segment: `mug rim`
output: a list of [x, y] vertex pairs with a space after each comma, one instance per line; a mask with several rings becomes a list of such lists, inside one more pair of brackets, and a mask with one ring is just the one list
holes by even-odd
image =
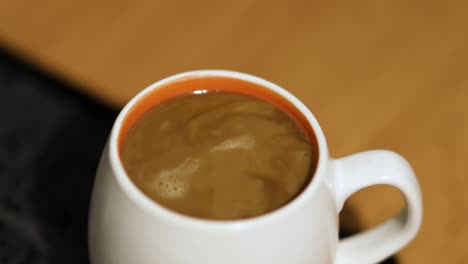
[[[191, 226], [195, 228], [203, 228], [229, 230], [234, 227], [244, 227], [262, 224], [262, 223], [269, 222], [281, 217], [287, 217], [291, 211], [310, 201], [309, 197], [314, 194], [325, 176], [326, 164], [328, 157], [328, 150], [326, 140], [322, 130], [318, 122], [312, 113], [301, 101], [288, 91], [276, 84], [264, 79], [250, 74], [228, 70], [210, 69], [208, 70], [197, 70], [184, 72], [169, 76], [154, 83], [145, 88], [136, 95], [126, 104], [117, 117], [112, 128], [109, 143], [109, 152], [111, 168], [118, 185], [125, 195], [141, 209], [148, 213], [153, 217], [164, 218], [173, 223]], [[133, 182], [127, 174], [120, 159], [119, 148], [119, 137], [125, 118], [131, 109], [144, 97], [152, 91], [168, 83], [181, 79], [190, 78], [194, 78], [217, 77], [226, 77], [254, 83], [272, 91], [288, 101], [304, 116], [311, 127], [317, 144], [317, 152], [318, 156], [315, 170], [307, 186], [292, 200], [286, 204], [272, 211], [253, 217], [242, 219], [225, 220], [207, 219], [199, 218], [179, 213], [163, 206], [152, 200], [139, 189]]]

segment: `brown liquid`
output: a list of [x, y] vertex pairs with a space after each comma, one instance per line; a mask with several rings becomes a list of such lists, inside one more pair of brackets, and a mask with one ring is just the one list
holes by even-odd
[[147, 196], [164, 206], [180, 213], [202, 218], [215, 219], [241, 219], [260, 215], [279, 208], [298, 195], [309, 181], [314, 167], [313, 147], [301, 127], [288, 114], [269, 103], [246, 95], [223, 92], [212, 92], [207, 94], [189, 94], [176, 97], [165, 101], [141, 115], [129, 130], [121, 145], [121, 158], [125, 169], [132, 180]]

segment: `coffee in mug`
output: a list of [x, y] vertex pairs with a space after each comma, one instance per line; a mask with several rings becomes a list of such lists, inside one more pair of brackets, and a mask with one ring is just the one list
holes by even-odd
[[172, 98], [158, 104], [138, 118], [124, 137], [121, 155], [122, 163], [129, 176], [137, 187], [154, 201], [165, 207], [186, 215], [202, 218], [222, 220], [242, 219], [257, 216], [274, 210], [286, 204], [299, 194], [310, 180], [314, 170], [315, 162], [311, 143], [304, 129], [296, 118], [291, 114], [270, 102], [245, 94], [232, 92], [206, 91], [200, 93], [196, 91]]
[[[224, 70], [201, 70], [177, 74], [154, 83], [134, 97], [124, 108], [116, 119], [100, 161], [93, 190], [89, 220], [89, 246], [91, 263], [98, 264], [158, 263], [171, 264], [203, 263], [208, 264], [285, 264], [335, 263], [341, 264], [376, 263], [395, 253], [412, 240], [418, 232], [422, 217], [422, 200], [417, 178], [408, 162], [398, 154], [385, 150], [366, 151], [339, 158], [330, 157], [325, 136], [313, 114], [300, 100], [276, 84], [252, 75]], [[397, 215], [377, 227], [341, 240], [338, 235], [339, 225], [338, 215], [347, 199], [358, 190], [380, 184], [390, 185], [400, 190], [406, 203]]]

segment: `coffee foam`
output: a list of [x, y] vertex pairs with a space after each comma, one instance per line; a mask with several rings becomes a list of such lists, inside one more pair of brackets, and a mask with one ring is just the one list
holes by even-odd
[[174, 168], [163, 170], [157, 175], [154, 178], [152, 185], [153, 189], [162, 197], [169, 199], [175, 199], [183, 197], [187, 193], [189, 186], [187, 179], [189, 177], [198, 170], [200, 161], [198, 160], [187, 158], [180, 164]]

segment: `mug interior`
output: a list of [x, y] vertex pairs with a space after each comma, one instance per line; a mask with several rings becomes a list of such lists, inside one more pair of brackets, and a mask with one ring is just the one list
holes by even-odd
[[[218, 74], [202, 74], [203, 71], [198, 71], [199, 74], [182, 74], [167, 78], [151, 86], [144, 90], [131, 101], [124, 109], [116, 122], [116, 127], [117, 131], [113, 131], [114, 136], [111, 143], [114, 144], [120, 168], [125, 172], [121, 160], [121, 151], [122, 145], [129, 130], [142, 115], [154, 107], [172, 98], [186, 94], [200, 94], [212, 92], [224, 92], [239, 93], [255, 97], [268, 102], [283, 110], [296, 120], [306, 134], [312, 146], [313, 156], [313, 166], [310, 170], [311, 175], [308, 183], [305, 187], [306, 190], [315, 177], [317, 169], [321, 160], [317, 136], [311, 124], [311, 113], [309, 117], [304, 116], [304, 109], [300, 110], [296, 106], [298, 103], [308, 111], [302, 103], [289, 93], [281, 88], [272, 86], [265, 84], [273, 84], [256, 77], [240, 73], [224, 71], [205, 71]], [[293, 202], [304, 192], [304, 188], [292, 201], [273, 211], [280, 210]], [[239, 78], [236, 74], [258, 79], [258, 81], [243, 78]], [[232, 77], [220, 72], [231, 73]], [[130, 178], [125, 173], [125, 177], [131, 182]], [[249, 219], [240, 219], [236, 221], [244, 221]], [[264, 81], [265, 85], [258, 82]], [[134, 184], [133, 188], [139, 189]], [[177, 214], [179, 214], [169, 209], [167, 209]], [[208, 222], [213, 220], [206, 219]]]

